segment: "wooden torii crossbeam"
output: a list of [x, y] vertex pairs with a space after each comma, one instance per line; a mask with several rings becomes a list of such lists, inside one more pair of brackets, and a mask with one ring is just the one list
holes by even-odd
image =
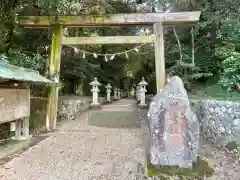
[[147, 36], [111, 36], [101, 37], [97, 36], [93, 37], [63, 37], [62, 40], [62, 45], [89, 45], [110, 44], [137, 44], [142, 43], [140, 44], [150, 43], [154, 43], [154, 39], [155, 37], [154, 35], [151, 35]]
[[96, 15], [92, 15], [70, 16], [20, 16], [19, 23], [25, 27], [33, 27], [37, 28], [44, 27], [50, 27], [57, 21], [62, 23], [66, 27], [98, 27], [121, 26], [127, 26], [131, 25], [135, 26], [139, 25], [143, 26], [145, 25], [150, 26], [157, 22], [162, 22], [165, 26], [165, 24], [172, 25], [186, 23], [193, 23], [199, 20], [200, 11], [192, 11], [188, 12], [184, 12], [162, 13], [144, 13], [118, 14]]
[[[130, 14], [118, 14], [96, 15], [67, 16], [18, 16], [18, 24], [26, 28], [52, 28], [53, 32], [50, 65], [50, 74], [58, 83], [59, 79], [61, 49], [61, 45], [65, 45], [70, 44], [74, 45], [79, 44], [126, 44], [149, 43], [153, 43], [155, 48], [155, 64], [157, 92], [161, 92], [164, 87], [165, 81], [165, 72], [164, 49], [164, 38], [163, 25], [189, 24], [197, 22], [200, 16], [201, 11], [193, 11], [189, 12], [158, 13], [148, 13], [138, 14], [134, 13]], [[114, 27], [139, 26], [153, 26], [154, 34], [149, 36], [127, 36], [105, 37], [63, 37], [63, 27]], [[47, 111], [46, 124], [48, 130], [54, 130], [56, 127], [56, 123], [58, 103], [58, 86], [52, 85], [49, 95]]]

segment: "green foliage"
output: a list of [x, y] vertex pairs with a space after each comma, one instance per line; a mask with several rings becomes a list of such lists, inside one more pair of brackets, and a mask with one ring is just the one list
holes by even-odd
[[41, 9], [41, 13], [45, 13], [48, 12], [48, 14], [70, 14], [74, 12], [81, 12], [83, 9], [83, 5], [84, 3], [78, 0], [42, 0], [37, 2], [38, 7]]
[[[123, 86], [123, 81], [125, 72], [123, 67], [125, 62], [126, 62], [124, 56], [116, 56], [114, 60], [106, 63], [103, 57], [94, 58], [92, 55], [87, 55], [85, 60], [82, 58], [82, 54], [75, 53], [71, 47], [64, 47], [62, 52], [61, 63], [61, 71], [60, 76], [64, 87], [70, 86], [72, 90], [77, 83], [80, 82], [84, 85], [81, 85], [85, 92], [90, 92], [89, 81], [90, 83], [95, 75], [104, 84], [109, 82], [118, 86]], [[16, 26], [3, 27], [0, 36], [11, 38], [6, 39], [0, 38], [0, 45], [3, 44], [11, 39], [11, 44], [9, 44], [9, 50], [4, 46], [0, 52], [4, 53], [7, 57], [6, 59], [12, 64], [41, 71], [42, 73], [46, 73], [49, 69], [47, 62], [49, 60], [51, 39], [51, 29], [26, 29]], [[26, 15], [38, 15], [73, 14], [99, 14], [100, 12], [99, 5], [103, 2], [96, 0], [98, 1], [56, 0], [52, 1], [48, 0], [20, 1], [17, 8], [19, 14]], [[108, 35], [112, 36], [121, 34], [130, 35], [136, 34], [136, 28], [123, 28], [119, 29], [109, 28], [71, 28], [67, 30], [69, 35], [70, 36], [79, 36]], [[105, 1], [104, 4], [107, 13], [119, 13], [133, 12], [136, 10], [126, 2], [119, 0], [117, 1]], [[105, 46], [90, 46], [78, 47], [90, 52], [102, 53], [100, 54], [120, 52], [126, 49], [130, 49], [134, 46], [128, 45], [112, 46], [103, 45]], [[7, 19], [9, 16], [10, 21], [13, 22], [14, 18], [8, 14], [6, 14]], [[102, 92], [106, 92], [104, 86], [102, 86]], [[1, 22], [5, 20], [0, 17]], [[69, 90], [65, 90], [65, 92], [69, 92]]]
[[228, 57], [232, 56], [235, 50], [235, 46], [234, 44], [226, 43], [222, 44], [224, 45], [218, 46], [217, 46], [215, 50], [215, 54], [219, 59], [223, 59], [223, 60], [227, 58]]
[[1, 55], [1, 59], [4, 60], [13, 65], [19, 66], [21, 67], [33, 69], [38, 71], [43, 69], [44, 65], [44, 60], [41, 56], [40, 54], [34, 54], [31, 56], [25, 55], [27, 54], [22, 53], [18, 50], [14, 50], [10, 49], [7, 55]]
[[213, 74], [213, 73], [206, 70], [197, 64], [190, 63], [186, 63], [182, 61], [177, 61], [175, 65], [168, 69], [168, 71], [167, 71], [170, 76], [176, 75], [182, 78], [184, 84], [186, 89], [190, 92], [191, 92], [194, 90], [195, 86], [194, 84], [195, 84], [197, 80], [205, 78], [206, 79], [214, 75]]
[[221, 65], [221, 74], [220, 78], [219, 83], [221, 86], [229, 91], [233, 91], [240, 92], [240, 54], [237, 49], [239, 41], [240, 36], [240, 32], [239, 30], [240, 24], [237, 22], [233, 20], [234, 21], [226, 21], [222, 27], [221, 30], [225, 32], [225, 36], [224, 40], [221, 45], [216, 46], [215, 55], [216, 57], [222, 60]]
[[227, 91], [222, 85], [218, 84], [216, 84], [206, 87], [203, 91], [202, 89], [202, 94], [197, 94], [200, 96], [205, 96], [215, 98], [222, 100], [239, 100], [240, 98], [240, 94], [236, 92]]
[[231, 56], [226, 58], [222, 63], [222, 67], [223, 71], [221, 74], [221, 77], [219, 83], [225, 88], [229, 91], [240, 91], [240, 53], [234, 52]]
[[[103, 3], [107, 13], [130, 13], [138, 11], [142, 12], [159, 11], [167, 10], [170, 8], [174, 11], [185, 11], [202, 10], [200, 21], [194, 26], [193, 37], [194, 44], [192, 45], [191, 26], [176, 26], [177, 35], [180, 42], [181, 49], [173, 32], [173, 27], [165, 27], [165, 59], [167, 72], [173, 75], [177, 75], [181, 77], [189, 88], [197, 82], [205, 83], [205, 81], [213, 79], [219, 82], [223, 88], [227, 88], [235, 90], [239, 87], [239, 68], [240, 36], [239, 12], [240, 0], [202, 0], [198, 1], [190, 0], [184, 0], [178, 1], [174, 0], [154, 1], [147, 0], [145, 4], [136, 7], [136, 3], [119, 0], [115, 1], [87, 0], [37, 0], [33, 1], [15, 1], [18, 3], [11, 3], [14, 1], [8, 1], [0, 19], [1, 24], [0, 35], [0, 53], [6, 54], [10, 63], [21, 66], [45, 72], [48, 68], [47, 60], [49, 59], [51, 39], [51, 29], [28, 29], [20, 28], [14, 25], [15, 11], [28, 15], [47, 14], [47, 15], [64, 14], [100, 14], [99, 5]], [[137, 84], [141, 79], [143, 75], [149, 83], [148, 90], [149, 93], [155, 93], [156, 88], [155, 69], [155, 61], [154, 47], [151, 45], [145, 45], [138, 53], [130, 53], [128, 60], [123, 56], [116, 56], [114, 60], [106, 63], [103, 57], [94, 58], [90, 55], [83, 59], [81, 54], [74, 53], [72, 48], [67, 47], [62, 51], [61, 72], [61, 80], [68, 86], [73, 86], [77, 81], [82, 83], [81, 87], [88, 93], [90, 88], [88, 84], [96, 75], [102, 83], [110, 82], [115, 85], [123, 87], [123, 82], [128, 80], [128, 87], [132, 84]], [[137, 27], [139, 29], [133, 28], [70, 28], [66, 31], [68, 31], [69, 36], [90, 36], [95, 35], [104, 36], [127, 35], [134, 35], [145, 32], [148, 28]], [[102, 54], [120, 52], [132, 48], [137, 45], [119, 45], [117, 46], [107, 45], [101, 46], [82, 46], [78, 48]], [[132, 77], [127, 77], [127, 72], [131, 72]], [[179, 58], [181, 53], [183, 59]], [[137, 30], [144, 30], [140, 32]]]

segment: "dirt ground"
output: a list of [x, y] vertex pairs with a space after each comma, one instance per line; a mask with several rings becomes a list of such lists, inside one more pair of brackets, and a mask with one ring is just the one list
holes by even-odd
[[[111, 119], [114, 118], [119, 117], [138, 120], [136, 110], [136, 103], [132, 100], [124, 99], [102, 107], [100, 110], [91, 110], [83, 114], [76, 120], [61, 122], [54, 133], [48, 134], [50, 137], [42, 141], [6, 164], [0, 169], [0, 179], [3, 180], [131, 180], [136, 172], [138, 163], [144, 164], [144, 145], [142, 140], [143, 132], [140, 126], [136, 126], [137, 121], [131, 126], [127, 128], [123, 128], [99, 127], [87, 124], [91, 116], [97, 112], [111, 112], [110, 116], [104, 116], [105, 118], [109, 118], [109, 123], [111, 123]], [[116, 116], [112, 116], [112, 112], [116, 112]], [[97, 116], [94, 118], [99, 118], [98, 121], [102, 120]]]

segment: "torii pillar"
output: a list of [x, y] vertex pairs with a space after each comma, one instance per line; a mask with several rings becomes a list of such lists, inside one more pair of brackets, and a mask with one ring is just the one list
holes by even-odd
[[[61, 45], [94, 44], [120, 44], [153, 43], [155, 47], [156, 84], [158, 94], [164, 88], [166, 75], [165, 73], [164, 44], [163, 35], [164, 37], [163, 26], [166, 25], [171, 25], [195, 23], [199, 20], [201, 11], [190, 11], [186, 12], [155, 13], [142, 13], [120, 14], [111, 14], [91, 15], [69, 16], [18, 16], [18, 24], [27, 28], [46, 28], [53, 27], [52, 46], [50, 65], [50, 72], [51, 78], [55, 80], [57, 86], [52, 86], [49, 95], [47, 111], [47, 126], [49, 130], [54, 130], [56, 127], [57, 107], [58, 101], [58, 89], [61, 49]], [[113, 26], [117, 27], [138, 26], [153, 26], [154, 30], [154, 34], [149, 36], [134, 36], [100, 37], [62, 37], [62, 28], [68, 27], [113, 27]]]

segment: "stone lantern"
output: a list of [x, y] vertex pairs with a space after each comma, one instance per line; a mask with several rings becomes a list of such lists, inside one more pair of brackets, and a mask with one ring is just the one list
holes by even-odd
[[94, 81], [93, 80], [90, 84], [92, 87], [91, 91], [93, 94], [92, 100], [91, 107], [100, 107], [100, 104], [98, 98], [98, 92], [100, 91], [98, 87], [99, 86], [101, 85], [98, 81], [96, 77], [95, 76]]
[[117, 99], [120, 100], [121, 98], [121, 92], [120, 87], [117, 91]]
[[109, 83], [105, 86], [107, 94], [107, 99], [106, 100], [107, 102], [111, 102], [111, 94], [112, 90], [111, 92], [112, 85], [111, 87], [110, 83]]
[[115, 86], [114, 91], [114, 100], [118, 100], [118, 90]]
[[139, 84], [140, 88], [139, 90], [140, 96], [140, 102], [139, 106], [142, 107], [146, 107], [147, 105], [145, 99], [145, 93], [147, 92], [146, 87], [148, 84], [145, 80], [144, 76], [143, 78], [142, 76], [142, 80]]

